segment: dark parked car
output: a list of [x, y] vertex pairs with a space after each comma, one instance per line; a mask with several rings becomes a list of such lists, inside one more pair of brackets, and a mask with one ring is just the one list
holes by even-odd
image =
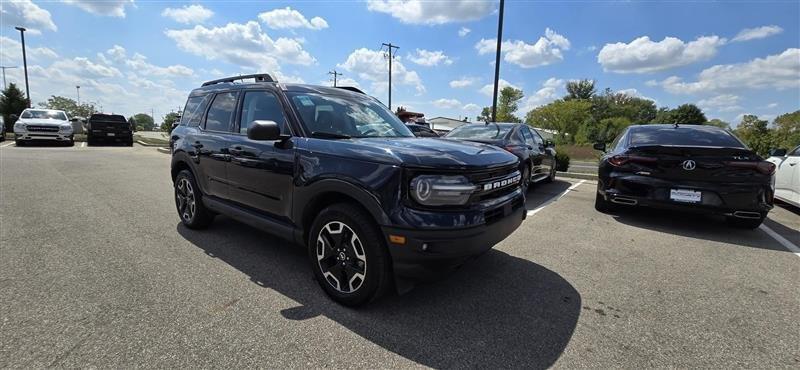
[[97, 113], [99, 114], [92, 114], [87, 121], [86, 128], [87, 141], [88, 145], [95, 145], [101, 142], [116, 142], [123, 143], [129, 146], [133, 146], [133, 129], [124, 116], [120, 115]]
[[[268, 74], [235, 77], [207, 82], [190, 93], [180, 124], [170, 134], [174, 144], [171, 168], [177, 210], [183, 224], [190, 228], [206, 228], [218, 212], [305, 246], [315, 275], [322, 289], [335, 300], [345, 305], [359, 305], [381, 296], [393, 283], [400, 293], [411, 288], [417, 279], [439, 275], [492, 248], [520, 225], [526, 214], [517, 157], [489, 145], [414, 137], [405, 124], [374, 98], [347, 89], [275, 82]], [[232, 83], [252, 77], [256, 82]]]
[[[595, 206], [598, 211], [608, 212], [620, 205], [629, 206], [644, 206], [724, 215], [732, 226], [747, 228], [757, 228], [773, 206], [773, 177], [775, 165], [762, 159], [730, 132], [713, 126], [691, 125], [637, 125], [628, 127], [611, 145], [600, 161], [598, 174], [599, 178]], [[605, 144], [595, 144], [595, 149], [606, 151]]]
[[423, 125], [417, 124], [407, 124], [407, 126], [414, 135], [418, 137], [439, 137], [439, 135], [433, 130]]
[[507, 123], [476, 123], [458, 126], [443, 137], [450, 139], [470, 141], [489, 144], [500, 147], [514, 154], [520, 159], [519, 170], [523, 175], [523, 187], [527, 189], [528, 184], [542, 181], [550, 182], [555, 178], [556, 172], [555, 146], [552, 141], [543, 139], [539, 133], [525, 124]]

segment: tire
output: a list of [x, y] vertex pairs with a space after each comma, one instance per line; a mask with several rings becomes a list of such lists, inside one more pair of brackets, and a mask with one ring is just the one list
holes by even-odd
[[615, 204], [611, 202], [606, 200], [603, 195], [600, 194], [599, 189], [599, 184], [597, 193], [596, 191], [595, 208], [596, 210], [602, 213], [608, 213], [616, 209]]
[[132, 141], [128, 141], [126, 144], [126, 146], [131, 147], [133, 146], [133, 141], [131, 140]]
[[22, 140], [15, 140], [15, 146], [17, 147], [21, 147], [25, 146], [26, 143]]
[[556, 176], [556, 170], [555, 163], [553, 167], [551, 167], [551, 168], [549, 176], [543, 181], [546, 183], [552, 183], [554, 180]]
[[524, 193], [526, 193], [530, 186], [530, 182], [531, 174], [530, 166], [525, 166], [522, 171], [522, 183], [521, 185]]
[[[316, 278], [321, 287], [334, 301], [347, 306], [358, 306], [377, 299], [385, 293], [391, 285], [390, 262], [383, 235], [370, 215], [352, 204], [340, 203], [328, 207], [321, 211], [312, 224], [308, 239], [308, 249], [309, 259]], [[342, 284], [342, 280], [348, 280], [347, 285]]]
[[87, 145], [88, 146], [94, 146], [94, 140], [89, 136], [88, 135], [86, 139]]
[[214, 214], [205, 207], [202, 200], [202, 193], [199, 188], [192, 173], [188, 170], [182, 170], [176, 177], [174, 184], [174, 189], [176, 208], [183, 224], [190, 229], [203, 229], [208, 227], [214, 219]]
[[766, 216], [764, 213], [760, 218], [754, 219], [736, 218], [738, 217], [728, 216], [726, 218], [726, 223], [730, 226], [735, 228], [744, 229], [755, 229], [759, 227], [763, 222]]

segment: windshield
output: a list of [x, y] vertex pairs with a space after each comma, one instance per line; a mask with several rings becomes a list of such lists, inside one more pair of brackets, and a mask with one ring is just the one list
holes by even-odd
[[658, 145], [685, 146], [703, 146], [726, 147], [742, 148], [743, 146], [735, 137], [725, 130], [705, 127], [684, 127], [676, 128], [669, 126], [667, 127], [637, 127], [631, 129], [629, 146], [633, 147], [637, 146]]
[[46, 119], [63, 120], [67, 120], [66, 114], [62, 111], [35, 110], [26, 110], [22, 113], [20, 118], [31, 119]]
[[382, 105], [370, 99], [341, 95], [324, 95], [312, 93], [290, 93], [288, 95], [293, 106], [299, 114], [306, 129], [314, 136], [334, 136], [359, 138], [370, 137], [414, 137], [411, 131], [392, 113]]
[[501, 139], [505, 137], [508, 132], [512, 129], [512, 125], [498, 125], [489, 123], [488, 125], [482, 124], [468, 124], [462, 125], [454, 129], [447, 134], [446, 137], [451, 138], [480, 139]]

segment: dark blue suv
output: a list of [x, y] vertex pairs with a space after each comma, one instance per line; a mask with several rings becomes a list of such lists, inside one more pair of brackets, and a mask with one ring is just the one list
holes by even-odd
[[341, 304], [358, 305], [373, 300], [394, 286], [401, 293], [411, 288], [415, 282], [445, 273], [489, 249], [512, 233], [526, 216], [517, 157], [503, 150], [483, 144], [415, 137], [406, 126], [379, 101], [355, 89], [277, 83], [267, 74], [234, 77], [207, 82], [190, 93], [179, 125], [171, 133], [172, 160], [171, 169], [177, 209], [183, 224], [194, 229], [207, 227], [220, 213], [305, 246], [315, 275], [324, 291]]

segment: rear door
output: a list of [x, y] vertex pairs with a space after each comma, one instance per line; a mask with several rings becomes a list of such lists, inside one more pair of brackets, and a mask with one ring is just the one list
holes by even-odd
[[258, 141], [247, 139], [247, 129], [252, 122], [258, 120], [268, 120], [276, 122], [281, 128], [281, 134], [291, 134], [281, 100], [277, 93], [267, 90], [248, 90], [243, 92], [236, 127], [236, 133], [229, 146], [230, 161], [228, 167], [228, 178], [230, 182], [230, 196], [233, 201], [243, 206], [254, 209], [275, 218], [288, 222], [291, 215], [294, 163], [294, 152], [292, 139], [271, 141]]
[[518, 129], [523, 138], [532, 163], [533, 163], [532, 174], [534, 178], [542, 174], [549, 174], [549, 168], [545, 162], [545, 155], [543, 141], [537, 142], [527, 126], [523, 125]]
[[228, 151], [232, 140], [232, 124], [237, 102], [238, 92], [234, 91], [216, 93], [212, 100], [201, 128], [201, 133], [188, 138], [192, 142], [188, 143], [195, 149], [195, 156], [199, 170], [200, 186], [204, 188], [208, 194], [219, 198], [228, 199], [229, 195], [227, 164], [230, 158]]

